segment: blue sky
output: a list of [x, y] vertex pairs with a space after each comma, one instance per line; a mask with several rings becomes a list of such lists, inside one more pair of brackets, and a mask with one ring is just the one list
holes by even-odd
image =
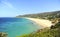
[[0, 0], [0, 17], [14, 17], [18, 15], [29, 14], [36, 13], [47, 12], [52, 11], [56, 11], [60, 10], [60, 0]]

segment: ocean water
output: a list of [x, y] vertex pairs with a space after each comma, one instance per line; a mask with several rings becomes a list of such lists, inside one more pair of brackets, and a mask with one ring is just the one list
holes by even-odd
[[4, 32], [8, 33], [8, 37], [14, 37], [19, 36], [24, 34], [28, 34], [33, 32], [39, 29], [40, 27], [35, 24], [35, 23], [30, 20], [23, 18], [0, 18], [0, 32]]

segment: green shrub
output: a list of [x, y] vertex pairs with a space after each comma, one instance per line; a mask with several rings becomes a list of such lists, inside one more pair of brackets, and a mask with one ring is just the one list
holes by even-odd
[[23, 35], [20, 37], [60, 37], [60, 24], [59, 21], [56, 25], [51, 27], [51, 29], [46, 28], [36, 32], [31, 34]]

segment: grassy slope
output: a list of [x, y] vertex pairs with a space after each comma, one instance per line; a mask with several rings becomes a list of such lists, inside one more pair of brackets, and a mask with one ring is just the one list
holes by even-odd
[[37, 32], [25, 35], [19, 36], [22, 37], [60, 37], [60, 23], [57, 23], [57, 24], [49, 29], [47, 28], [39, 30]]

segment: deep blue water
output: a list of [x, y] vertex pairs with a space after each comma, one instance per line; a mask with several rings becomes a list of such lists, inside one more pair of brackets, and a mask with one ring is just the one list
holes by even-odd
[[8, 37], [14, 37], [19, 36], [24, 34], [28, 34], [33, 32], [39, 29], [39, 26], [38, 26], [33, 22], [27, 19], [23, 18], [0, 18], [0, 32], [7, 32], [8, 33]]

